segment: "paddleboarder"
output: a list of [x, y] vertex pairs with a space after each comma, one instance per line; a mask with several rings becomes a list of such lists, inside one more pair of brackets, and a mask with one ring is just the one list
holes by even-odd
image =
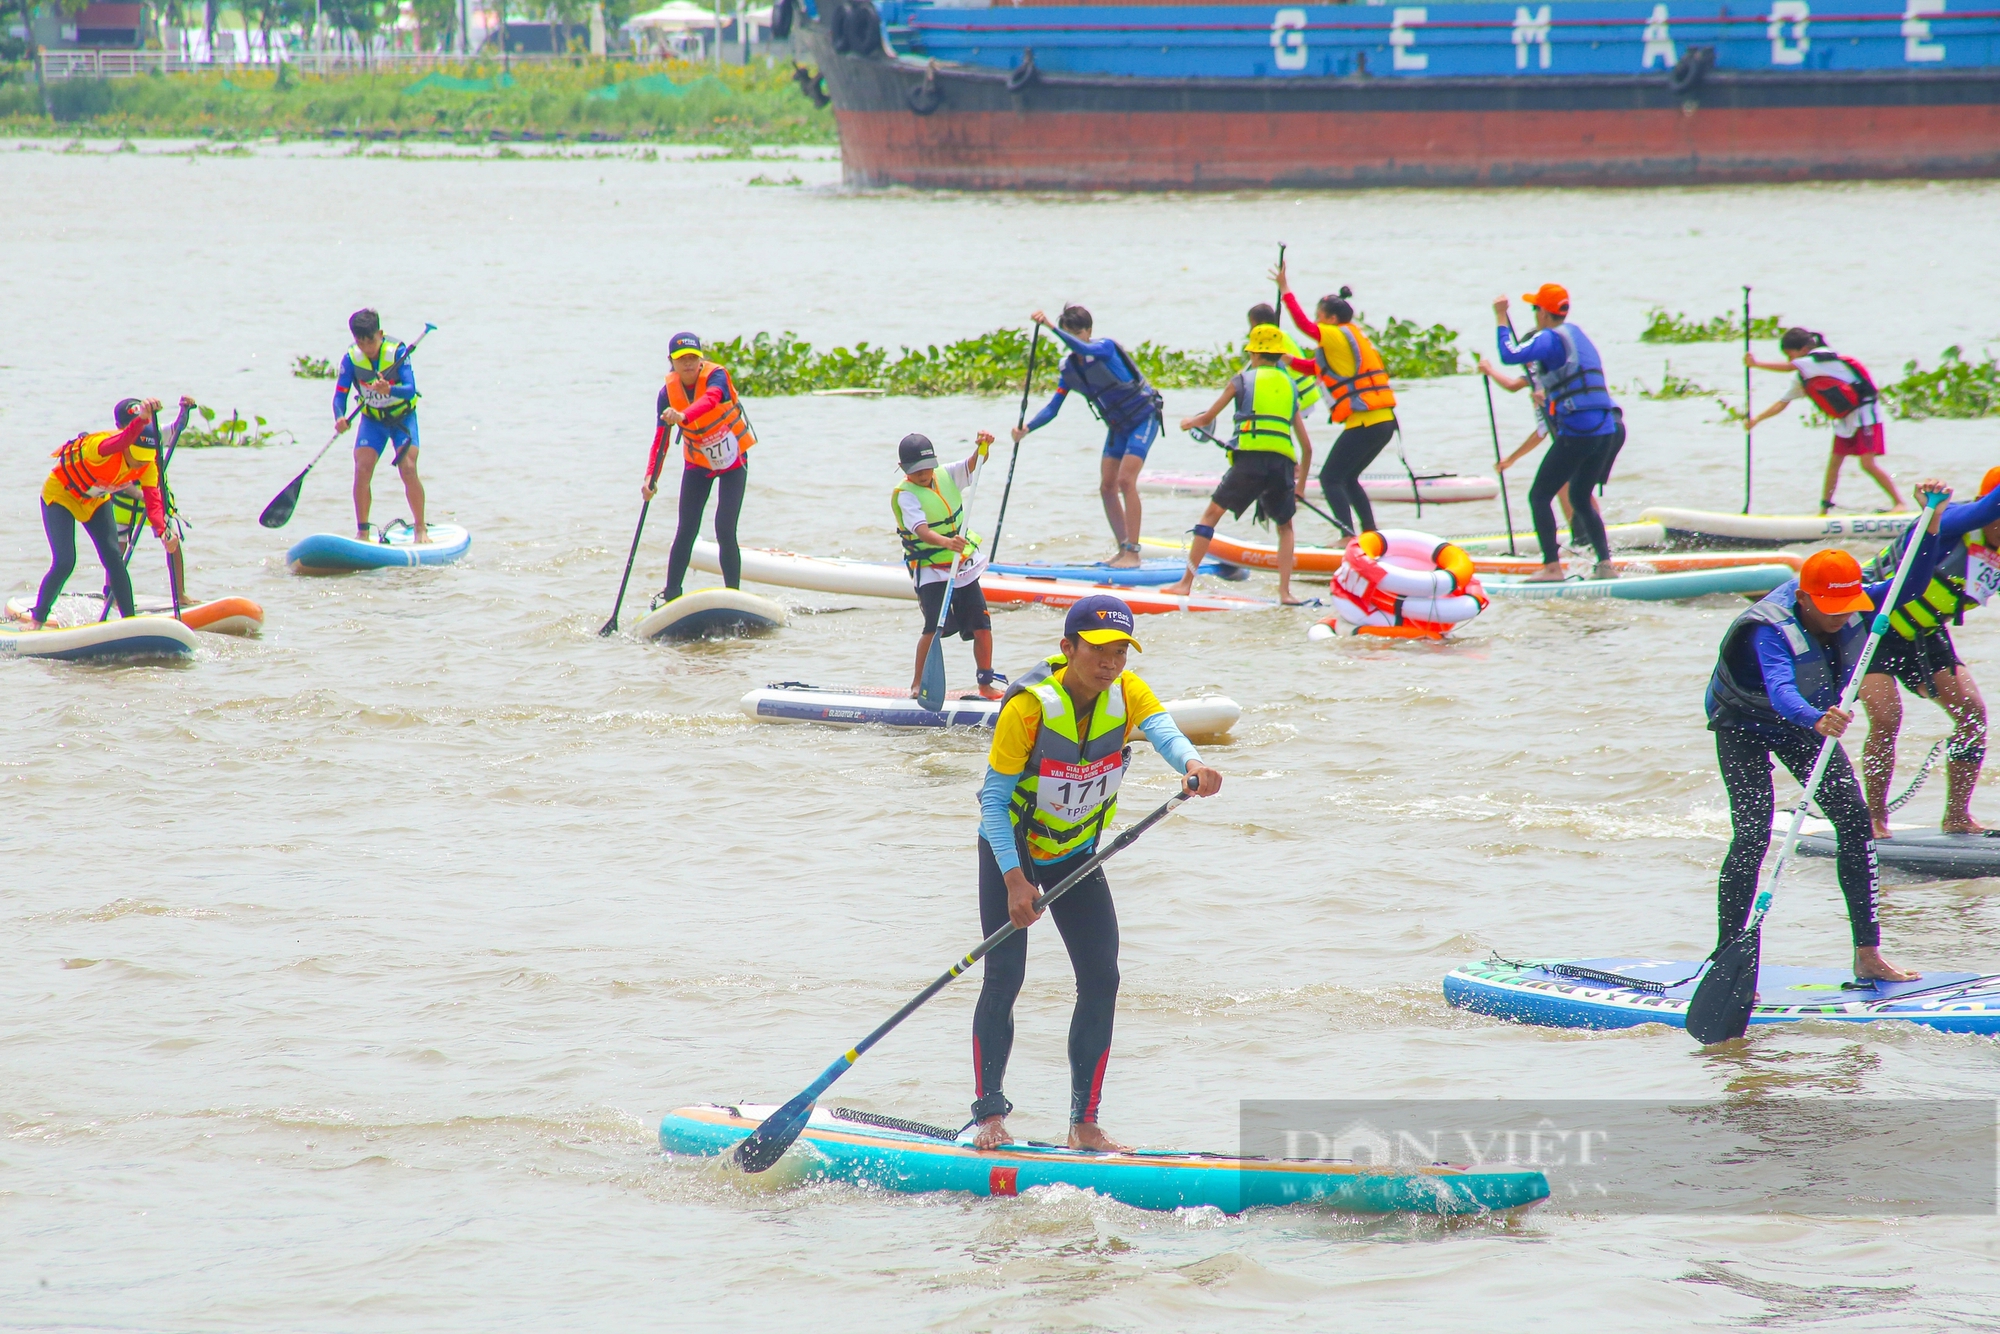
[[723, 580], [729, 589], [741, 587], [741, 554], [736, 532], [747, 485], [747, 452], [757, 442], [728, 370], [707, 357], [699, 337], [690, 331], [675, 333], [669, 341], [670, 371], [656, 399], [656, 426], [641, 495], [648, 502], [657, 494], [657, 482], [673, 427], [679, 427], [683, 453], [676, 533], [672, 544], [667, 582], [652, 604], [656, 608], [683, 595], [684, 583], [711, 491], [717, 492], [715, 531]]
[[1284, 366], [1286, 339], [1275, 325], [1254, 327], [1245, 345], [1251, 366], [1233, 376], [1209, 410], [1181, 421], [1182, 430], [1209, 429], [1224, 408], [1233, 404], [1236, 435], [1229, 448], [1229, 463], [1200, 522], [1193, 526], [1189, 558], [1182, 579], [1159, 590], [1168, 595], [1187, 595], [1214, 536], [1214, 526], [1225, 511], [1237, 517], [1254, 504], [1259, 522], [1268, 520], [1277, 526], [1279, 545], [1277, 570], [1281, 603], [1301, 606], [1290, 590], [1295, 544], [1292, 521], [1310, 473], [1312, 446], [1297, 391]]
[[[41, 583], [30, 623], [33, 630], [43, 629], [76, 563], [75, 529], [80, 522], [91, 538], [121, 616], [135, 616], [133, 591], [110, 500], [115, 493], [135, 483], [140, 489], [146, 520], [172, 559], [180, 552], [180, 538], [168, 524], [158, 464], [162, 441], [155, 420], [162, 404], [156, 399], [127, 398], [114, 405], [114, 430], [81, 433], [54, 452], [55, 463], [41, 490], [42, 521], [53, 560]], [[184, 398], [182, 422], [192, 401]]]
[[[1977, 500], [1946, 506], [1938, 524], [1940, 555], [1931, 581], [1895, 611], [1861, 686], [1860, 699], [1868, 714], [1869, 730], [1862, 757], [1862, 782], [1876, 838], [1889, 837], [1888, 795], [1895, 766], [1895, 747], [1903, 712], [1897, 683], [1913, 695], [1932, 700], [1952, 719], [1953, 731], [1946, 745], [1947, 793], [1941, 827], [1946, 834], [1980, 834], [1985, 830], [1971, 815], [1970, 804], [1983, 764], [1987, 732], [1987, 713], [1977, 683], [1955, 649], [1949, 626], [1963, 623], [1964, 612], [1988, 603], [2000, 581], [2000, 466], [1985, 473]], [[1871, 577], [1890, 578], [1910, 540], [1907, 531], [1879, 554], [1867, 571]]]
[[1609, 391], [1601, 356], [1585, 331], [1567, 322], [1571, 304], [1565, 287], [1547, 282], [1522, 298], [1534, 308], [1537, 332], [1517, 346], [1505, 295], [1494, 301], [1500, 361], [1525, 367], [1554, 429], [1552, 442], [1531, 486], [1529, 504], [1545, 565], [1527, 580], [1557, 582], [1564, 578], [1553, 507], [1555, 493], [1567, 484], [1572, 500], [1572, 543], [1588, 542], [1597, 557], [1593, 578], [1616, 578], [1603, 523], [1595, 506], [1575, 504], [1575, 498], [1590, 491], [1607, 469], [1622, 438], [1622, 416]]
[[[915, 583], [924, 621], [916, 653], [910, 696], [918, 696], [933, 636], [957, 634], [973, 644], [979, 694], [986, 699], [1002, 699], [1007, 679], [994, 671], [991, 618], [979, 580], [989, 565], [978, 536], [966, 526], [963, 493], [976, 469], [984, 465], [993, 436], [984, 430], [976, 434], [976, 450], [958, 463], [941, 467], [930, 438], [913, 432], [898, 442], [899, 464], [905, 476], [891, 493], [892, 511], [906, 562]], [[944, 608], [947, 582], [952, 590], [948, 613]], [[958, 562], [955, 579], [951, 574], [955, 558]]]
[[1889, 495], [1891, 510], [1901, 510], [1905, 503], [1892, 477], [1883, 468], [1880, 460], [1886, 453], [1886, 439], [1881, 418], [1878, 389], [1863, 364], [1830, 350], [1822, 334], [1796, 326], [1784, 332], [1779, 343], [1783, 361], [1763, 362], [1746, 350], [1743, 360], [1745, 367], [1793, 376], [1793, 382], [1784, 394], [1746, 422], [1747, 431], [1787, 410], [1792, 402], [1805, 398], [1833, 421], [1834, 436], [1824, 478], [1820, 513], [1830, 512], [1841, 468], [1848, 457], [1857, 458], [1860, 468]]
[[[982, 929], [989, 935], [1010, 921], [1024, 930], [1039, 918], [1032, 905], [1040, 889], [1057, 883], [1077, 858], [1090, 855], [1113, 817], [1134, 734], [1144, 736], [1200, 797], [1219, 792], [1222, 779], [1180, 731], [1148, 685], [1125, 665], [1130, 651], [1140, 649], [1130, 608], [1116, 596], [1094, 595], [1075, 602], [1067, 612], [1058, 651], [1010, 686], [997, 721], [980, 799], [979, 900]], [[1049, 908], [1073, 964], [1077, 998], [1068, 1038], [1072, 1098], [1068, 1142], [1072, 1148], [1120, 1152], [1098, 1121], [1119, 985], [1117, 916], [1107, 880], [1099, 868]], [[1019, 931], [988, 953], [973, 1025], [975, 1146], [988, 1150], [1012, 1142], [1003, 1119], [1014, 1107], [1001, 1090], [1014, 1038], [1013, 1007], [1025, 975], [1028, 935]]]
[[[1547, 412], [1544, 398], [1538, 392], [1531, 395], [1536, 426], [1512, 453], [1496, 461], [1496, 472], [1501, 473], [1539, 448], [1552, 434], [1553, 427]], [[1619, 426], [1590, 494], [1591, 502], [1602, 520], [1601, 494], [1626, 438], [1621, 409], [1619, 413]], [[1529, 378], [1509, 376], [1484, 357], [1479, 357], [1477, 367], [1479, 373], [1507, 392], [1514, 393], [1530, 387]], [[1554, 495], [1574, 540], [1575, 526], [1569, 484], [1565, 483]]]
[[1013, 443], [1054, 420], [1071, 390], [1078, 391], [1107, 429], [1100, 467], [1100, 498], [1119, 550], [1107, 564], [1120, 569], [1140, 566], [1142, 505], [1137, 482], [1147, 454], [1161, 431], [1162, 396], [1146, 379], [1129, 351], [1112, 338], [1094, 339], [1092, 313], [1077, 304], [1066, 305], [1053, 325], [1040, 309], [1031, 314], [1032, 322], [1050, 329], [1070, 351], [1063, 363], [1054, 396], [1031, 421], [1012, 429]]
[[[1823, 738], [1843, 736], [1853, 716], [1836, 705], [1869, 634], [1869, 613], [1886, 598], [1894, 577], [1867, 583], [1854, 556], [1830, 547], [1809, 555], [1798, 574], [1739, 616], [1725, 633], [1704, 701], [1731, 810], [1732, 840], [1718, 879], [1718, 941], [1732, 941], [1747, 923], [1772, 831], [1774, 800], [1771, 759], [1777, 757], [1801, 784], [1811, 775]], [[1857, 980], [1907, 981], [1917, 977], [1882, 958], [1877, 913], [1877, 864], [1867, 807], [1844, 749], [1836, 745], [1814, 801], [1836, 829], [1837, 877], [1848, 908]], [[1930, 580], [1938, 558], [1940, 510], [1930, 521], [1897, 605], [1906, 608]], [[1918, 499], [1950, 492], [1941, 482], [1927, 481], [1918, 487]]]
[[1319, 299], [1315, 318], [1309, 318], [1289, 286], [1286, 267], [1282, 262], [1270, 273], [1296, 326], [1315, 344], [1314, 367], [1329, 400], [1331, 424], [1344, 427], [1328, 452], [1319, 481], [1332, 514], [1359, 532], [1377, 529], [1372, 507], [1359, 478], [1398, 431], [1395, 396], [1383, 357], [1354, 317], [1349, 286]]
[[353, 499], [358, 540], [367, 541], [371, 536], [372, 480], [382, 452], [394, 444], [393, 458], [411, 510], [414, 544], [428, 542], [425, 490], [418, 472], [419, 438], [417, 411], [418, 394], [411, 359], [401, 355], [404, 344], [383, 334], [378, 311], [368, 307], [351, 314], [348, 324], [354, 343], [343, 358], [336, 379], [333, 407], [336, 433], [345, 433], [353, 423], [346, 415], [350, 391], [361, 397], [360, 423], [354, 447]]
[[[1269, 303], [1259, 303], [1250, 307], [1247, 313], [1249, 331], [1254, 332], [1260, 325], [1278, 328], [1286, 352], [1283, 364], [1298, 393], [1300, 407], [1308, 411], [1321, 402], [1324, 396], [1318, 376], [1317, 365], [1291, 336], [1282, 330], [1276, 308]], [[1253, 364], [1246, 360], [1244, 370]]]

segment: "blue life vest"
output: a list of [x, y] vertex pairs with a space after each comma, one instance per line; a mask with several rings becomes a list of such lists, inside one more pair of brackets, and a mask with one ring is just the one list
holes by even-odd
[[1834, 706], [1868, 639], [1871, 617], [1852, 613], [1833, 638], [1835, 661], [1830, 661], [1821, 638], [1806, 629], [1797, 618], [1798, 581], [1794, 578], [1738, 616], [1722, 639], [1717, 663], [1706, 691], [1705, 706], [1711, 729], [1730, 726], [1798, 729], [1798, 725], [1778, 712], [1772, 704], [1760, 670], [1752, 680], [1738, 679], [1730, 658], [1759, 625], [1772, 625], [1781, 631], [1791, 652], [1797, 689], [1806, 701], [1822, 711]]
[[1083, 395], [1095, 414], [1110, 428], [1117, 431], [1128, 431], [1163, 412], [1163, 395], [1145, 380], [1132, 357], [1121, 345], [1114, 342], [1113, 347], [1133, 378], [1128, 381], [1118, 380], [1106, 359], [1071, 352], [1066, 360], [1065, 374]]
[[1564, 345], [1567, 354], [1562, 365], [1549, 371], [1535, 365], [1533, 378], [1548, 400], [1552, 413], [1559, 427], [1574, 414], [1593, 411], [1615, 412], [1618, 406], [1609, 391], [1600, 354], [1583, 330], [1564, 322], [1550, 329]]

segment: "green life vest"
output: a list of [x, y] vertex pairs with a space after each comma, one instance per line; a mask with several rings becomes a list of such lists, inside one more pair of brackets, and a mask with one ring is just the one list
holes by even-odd
[[1277, 366], [1263, 365], [1249, 368], [1235, 376], [1236, 400], [1234, 419], [1237, 435], [1231, 447], [1237, 451], [1259, 451], [1274, 452], [1296, 461], [1298, 457], [1291, 426], [1298, 409], [1298, 393], [1289, 375]]
[[396, 375], [392, 373], [396, 359], [403, 346], [399, 341], [384, 337], [373, 361], [356, 346], [349, 349], [347, 359], [352, 368], [355, 389], [362, 402], [362, 414], [377, 421], [392, 421], [404, 416], [415, 409], [417, 394], [406, 400], [394, 399], [363, 387], [364, 383], [387, 377], [394, 383]]
[[[1964, 611], [1980, 604], [1966, 589], [1970, 553], [1964, 541], [1960, 542], [1939, 560], [1936, 573], [1920, 594], [1892, 611], [1889, 618], [1890, 627], [1908, 641], [1936, 632], [1946, 620], [1962, 625]], [[1872, 578], [1891, 578], [1902, 557], [1904, 542], [1901, 538], [1888, 546], [1871, 564]]]
[[[936, 467], [931, 486], [919, 486], [905, 477], [891, 492], [892, 514], [902, 543], [905, 563], [911, 567], [913, 575], [923, 566], [949, 567], [958, 553], [924, 540], [908, 527], [897, 496], [907, 493], [917, 498], [923, 510], [925, 524], [933, 534], [943, 537], [959, 536], [965, 510], [961, 493], [946, 467]], [[979, 539], [977, 533], [966, 532], [969, 550], [978, 548]]]
[[1006, 701], [1023, 692], [1033, 697], [1042, 715], [1037, 738], [1010, 799], [1009, 818], [1034, 861], [1051, 862], [1091, 847], [1115, 814], [1118, 790], [1129, 760], [1125, 674], [1094, 700], [1088, 721], [1080, 728], [1069, 693], [1052, 678], [1066, 660], [1057, 654], [1025, 673], [1007, 690]]

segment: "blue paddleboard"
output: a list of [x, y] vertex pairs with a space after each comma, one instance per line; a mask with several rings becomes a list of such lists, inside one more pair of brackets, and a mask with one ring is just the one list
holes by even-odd
[[[1089, 1190], [1136, 1208], [1155, 1210], [1210, 1207], [1234, 1214], [1249, 1208], [1305, 1204], [1364, 1213], [1478, 1214], [1533, 1205], [1549, 1196], [1545, 1174], [1531, 1170], [1477, 1170], [1440, 1163], [1413, 1171], [1393, 1171], [1332, 1159], [1281, 1159], [1173, 1152], [1096, 1153], [1037, 1143], [1018, 1143], [990, 1151], [976, 1150], [951, 1130], [868, 1113], [822, 1107], [815, 1110], [791, 1153], [804, 1155], [808, 1175], [908, 1193], [957, 1192], [982, 1196], [1013, 1196], [1036, 1187], [1063, 1184]], [[662, 1147], [671, 1154], [704, 1157], [720, 1156], [748, 1136], [774, 1107], [698, 1106], [679, 1109], [663, 1118], [659, 1131]]]
[[470, 546], [470, 532], [456, 524], [434, 523], [428, 526], [428, 540], [422, 544], [412, 542], [413, 531], [407, 526], [393, 529], [380, 539], [363, 541], [351, 536], [328, 533], [315, 534], [302, 539], [287, 552], [287, 563], [293, 572], [303, 574], [340, 573], [375, 569], [449, 564], [461, 558]]
[[[1446, 1001], [1459, 1008], [1539, 1026], [1610, 1029], [1657, 1023], [1685, 1029], [1687, 1007], [1699, 983], [1693, 980], [1660, 993], [1619, 982], [1618, 976], [1654, 983], [1675, 982], [1698, 972], [1699, 963], [1632, 958], [1598, 958], [1516, 964], [1494, 958], [1466, 965], [1447, 973], [1442, 985]], [[1911, 983], [1856, 983], [1850, 970], [1766, 965], [1760, 967], [1750, 1027], [1809, 1020], [1844, 1023], [1902, 1020], [1949, 1032], [2000, 1034], [2000, 974], [1937, 971]], [[1615, 976], [1595, 978], [1551, 971], [1558, 962], [1566, 967]]]

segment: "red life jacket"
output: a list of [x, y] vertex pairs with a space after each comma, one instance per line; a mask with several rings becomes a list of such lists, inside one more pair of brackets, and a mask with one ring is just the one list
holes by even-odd
[[[1795, 360], [1815, 363], [1818, 374], [1801, 369], [1800, 374], [1808, 398], [1828, 417], [1838, 420], [1878, 400], [1878, 391], [1867, 370], [1855, 359], [1827, 350], [1817, 350]], [[1852, 377], [1831, 370], [1833, 366], [1843, 367]]]

